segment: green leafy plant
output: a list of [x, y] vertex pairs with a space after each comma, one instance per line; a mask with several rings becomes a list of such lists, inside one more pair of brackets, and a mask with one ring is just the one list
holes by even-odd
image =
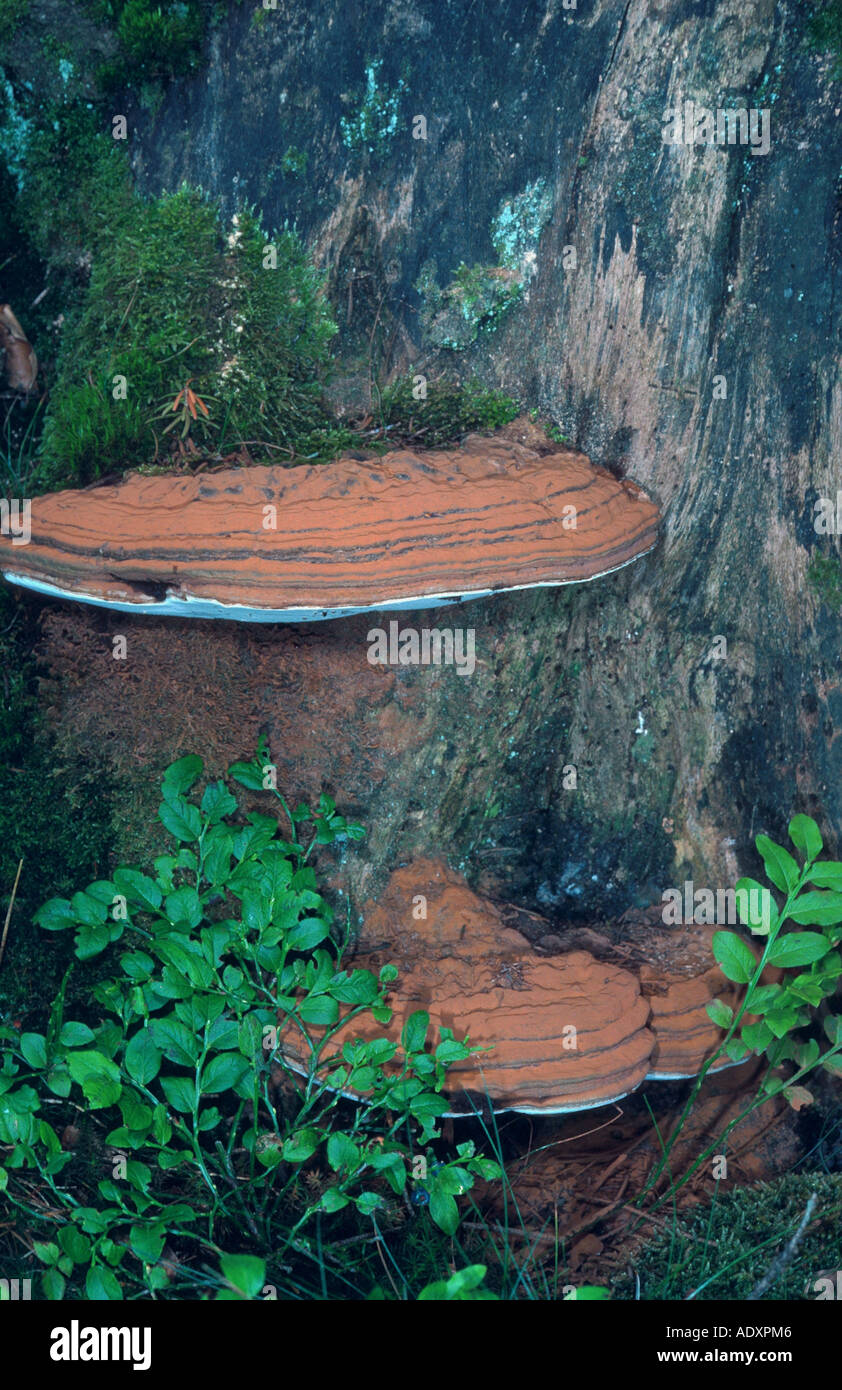
[[[243, 1258], [224, 1246], [247, 1230], [252, 1252], [268, 1263], [270, 1281], [282, 1283], [285, 1257], [314, 1258], [308, 1230], [348, 1209], [365, 1220], [407, 1193], [413, 1159], [424, 1153], [432, 1171], [427, 1187], [430, 1219], [444, 1232], [454, 1232], [460, 1219], [455, 1197], [501, 1171], [467, 1141], [452, 1159], [434, 1159], [438, 1119], [448, 1109], [442, 1090], [449, 1065], [476, 1050], [444, 1028], [438, 1043], [428, 1045], [429, 1016], [421, 1010], [407, 1018], [399, 1044], [384, 1036], [365, 1042], [354, 1038], [353, 1019], [365, 1013], [384, 1025], [392, 1017], [386, 995], [398, 972], [342, 968], [349, 932], [332, 935], [332, 912], [319, 891], [310, 859], [315, 848], [359, 839], [364, 832], [323, 793], [316, 808], [289, 805], [273, 785], [267, 746], [262, 740], [254, 762], [233, 764], [228, 777], [246, 788], [272, 790], [285, 820], [253, 811], [243, 820], [226, 781], [209, 782], [198, 800], [190, 794], [203, 769], [201, 759], [188, 754], [164, 773], [159, 817], [175, 842], [174, 853], [158, 856], [150, 873], [126, 865], [68, 897], [50, 899], [36, 914], [37, 924], [48, 931], [72, 931], [77, 961], [118, 956], [91, 991], [105, 1018], [66, 1019], [64, 981], [43, 1034], [0, 1026], [0, 1183], [9, 1202], [48, 1231], [33, 1244], [48, 1299], [84, 1289], [88, 1298], [122, 1298], [126, 1289], [159, 1293], [171, 1282], [174, 1259], [164, 1255], [165, 1242], [178, 1246], [177, 1266], [193, 1253]], [[68, 1181], [74, 1161], [71, 1131], [84, 1119], [112, 1172], [80, 1196]], [[289, 1029], [308, 1060], [300, 1074], [288, 1065], [282, 1044]], [[46, 1191], [48, 1215], [33, 1206], [27, 1174], [37, 1172]], [[224, 1264], [227, 1296], [244, 1297], [244, 1287]], [[348, 1090], [361, 1097], [357, 1105], [341, 1100]]]
[[[724, 1030], [724, 1038], [703, 1066], [661, 1157], [639, 1200], [645, 1197], [659, 1179], [711, 1067], [723, 1057], [737, 1063], [753, 1056], [766, 1058], [767, 1068], [755, 1096], [671, 1187], [669, 1195], [684, 1185], [745, 1117], [778, 1093], [797, 1108], [813, 1099], [802, 1082], [818, 1068], [842, 1077], [842, 1017], [830, 1011], [827, 1002], [836, 992], [842, 969], [842, 956], [837, 948], [842, 938], [842, 863], [818, 859], [824, 844], [816, 821], [805, 815], [795, 815], [788, 827], [789, 839], [803, 861], [800, 865], [788, 850], [761, 834], [755, 841], [770, 885], [785, 898], [779, 907], [770, 888], [747, 876], [737, 881], [735, 897], [740, 919], [764, 944], [757, 954], [739, 933], [719, 930], [712, 935], [714, 956], [728, 979], [747, 988], [736, 1010], [717, 999], [708, 1004], [709, 1017]], [[783, 971], [781, 983], [761, 983], [767, 965]], [[826, 1047], [814, 1036], [802, 1033], [818, 1019]], [[782, 931], [787, 923], [818, 930]]]

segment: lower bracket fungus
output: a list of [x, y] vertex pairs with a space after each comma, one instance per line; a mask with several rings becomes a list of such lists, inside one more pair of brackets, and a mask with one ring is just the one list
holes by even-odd
[[[523, 934], [506, 926], [504, 909], [473, 892], [458, 874], [436, 860], [418, 860], [395, 871], [378, 903], [369, 909], [358, 949], [359, 962], [374, 971], [393, 963], [400, 972], [389, 1001], [393, 1016], [385, 1031], [396, 1040], [411, 1013], [427, 1011], [434, 1031], [447, 1027], [460, 1041], [467, 1035], [472, 1047], [485, 1049], [448, 1068], [447, 1089], [452, 1116], [485, 1109], [547, 1115], [592, 1109], [616, 1101], [637, 1089], [643, 1081], [696, 1076], [717, 1043], [718, 1031], [706, 1015], [706, 1003], [733, 988], [708, 958], [699, 975], [682, 979], [667, 971], [665, 981], [657, 968], [619, 966], [581, 950], [550, 956], [536, 954]], [[308, 1070], [299, 1035], [288, 1027], [280, 1040], [286, 1062], [296, 1071]], [[340, 1051], [344, 1042], [381, 1035], [357, 1016], [331, 1039]], [[427, 918], [416, 921], [411, 904], [422, 902]]]

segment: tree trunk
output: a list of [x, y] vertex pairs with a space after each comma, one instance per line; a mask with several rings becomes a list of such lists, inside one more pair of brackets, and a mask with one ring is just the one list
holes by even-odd
[[[365, 663], [367, 618], [254, 634], [203, 623], [232, 682], [251, 682], [253, 725], [266, 724], [282, 782], [309, 796], [317, 779], [372, 827], [354, 869], [358, 893], [369, 893], [393, 865], [419, 853], [443, 853], [482, 888], [562, 920], [615, 914], [689, 878], [713, 889], [757, 868], [749, 840], [761, 830], [780, 836], [795, 809], [815, 814], [832, 844], [841, 818], [839, 618], [806, 581], [811, 551], [836, 556], [839, 542], [814, 532], [815, 498], [836, 498], [840, 441], [839, 177], [842, 137], [831, 61], [806, 50], [802, 7], [773, 0], [579, 0], [458, 0], [280, 0], [278, 10], [235, 9], [213, 40], [208, 73], [172, 89], [157, 115], [136, 112], [135, 171], [150, 190], [195, 181], [232, 204], [235, 192], [262, 206], [269, 227], [294, 218], [326, 268], [341, 335], [338, 399], [364, 409], [372, 373], [472, 371], [555, 421], [574, 445], [646, 487], [665, 513], [663, 544], [633, 567], [593, 584], [484, 600], [405, 622], [475, 628], [478, 665], [473, 677], [421, 668], [381, 675]], [[468, 318], [457, 348], [447, 326], [447, 289], [461, 263], [504, 269], [497, 217], [504, 202], [542, 221], [519, 304]], [[665, 112], [686, 102], [769, 112], [770, 152], [753, 145], [666, 144]], [[137, 622], [137, 632], [183, 647], [183, 700], [239, 757], [248, 723], [221, 712], [191, 682], [191, 624]], [[433, 260], [438, 291], [426, 300], [413, 288]], [[368, 63], [380, 93], [363, 120]], [[256, 654], [275, 675], [257, 684], [247, 668]], [[114, 691], [114, 729], [126, 718], [126, 691]], [[303, 174], [288, 151], [308, 154]]]

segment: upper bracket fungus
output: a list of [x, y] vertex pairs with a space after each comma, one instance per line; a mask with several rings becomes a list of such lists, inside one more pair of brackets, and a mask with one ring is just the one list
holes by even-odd
[[292, 467], [249, 467], [187, 476], [131, 474], [118, 484], [33, 498], [30, 543], [13, 547], [12, 537], [0, 534], [0, 570], [8, 581], [50, 595], [124, 611], [262, 622], [312, 621], [374, 610], [426, 608], [505, 591], [583, 582], [622, 568], [653, 548], [658, 538], [659, 509], [638, 487], [592, 465], [586, 456], [562, 449], [545, 457], [517, 443], [471, 436], [460, 449], [422, 454], [401, 450], [364, 461], [342, 458], [330, 464]]

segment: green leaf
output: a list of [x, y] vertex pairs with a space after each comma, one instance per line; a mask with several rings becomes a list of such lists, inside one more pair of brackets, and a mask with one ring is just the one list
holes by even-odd
[[258, 883], [247, 883], [242, 889], [242, 920], [245, 927], [248, 931], [260, 933], [267, 928], [271, 920], [271, 902]]
[[815, 821], [809, 816], [798, 814], [789, 822], [788, 832], [791, 840], [795, 847], [804, 857], [806, 861], [814, 860], [823, 848], [823, 841], [818, 827]]
[[203, 794], [201, 802], [201, 810], [212, 825], [217, 823], [225, 816], [236, 812], [238, 805], [236, 800], [220, 779], [215, 783], [207, 785]]
[[403, 1027], [401, 1035], [401, 1044], [406, 1053], [423, 1051], [425, 1044], [430, 1021], [429, 1015], [426, 1011], [420, 1010], [412, 1013], [407, 1019]]
[[92, 1247], [89, 1237], [84, 1234], [74, 1224], [66, 1224], [58, 1234], [58, 1240], [62, 1249], [70, 1258], [74, 1264], [80, 1264], [86, 1262], [90, 1257]]
[[251, 790], [263, 790], [263, 774], [262, 767], [252, 763], [236, 762], [228, 768], [228, 776], [243, 786]]
[[784, 1039], [799, 1023], [797, 1008], [791, 1008], [767, 1013], [764, 1020], [772, 1035], [777, 1039]]
[[424, 1091], [413, 1096], [409, 1101], [409, 1110], [414, 1117], [420, 1120], [437, 1118], [447, 1113], [448, 1103], [444, 1096], [428, 1091]]
[[168, 895], [165, 900], [164, 909], [168, 920], [175, 926], [185, 926], [192, 929], [199, 925], [203, 916], [202, 906], [196, 889], [188, 885], [183, 885]]
[[81, 960], [91, 959], [106, 949], [112, 939], [107, 927], [103, 926], [95, 928], [83, 927], [77, 934], [75, 941], [75, 955]]
[[763, 1014], [776, 1005], [782, 993], [781, 986], [777, 984], [759, 985], [749, 992], [746, 1002], [748, 1011], [755, 1014]]
[[331, 1026], [337, 1022], [339, 1017], [339, 1005], [335, 999], [327, 995], [320, 995], [302, 999], [298, 1010], [301, 1020], [307, 1024], [319, 1026]]
[[77, 920], [68, 900], [61, 898], [55, 898], [48, 901], [34, 913], [33, 920], [41, 927], [48, 930], [63, 930], [75, 926]]
[[57, 1269], [49, 1269], [42, 1274], [41, 1282], [43, 1291], [46, 1299], [50, 1301], [59, 1301], [63, 1298], [66, 1282], [64, 1277]]
[[748, 983], [752, 978], [758, 965], [751, 950], [739, 936], [732, 932], [718, 931], [712, 935], [712, 946], [714, 957], [727, 978], [737, 983]]
[[331, 990], [333, 997], [343, 1003], [354, 1005], [368, 1004], [378, 997], [379, 988], [373, 973], [367, 970], [359, 969], [353, 971], [347, 979], [338, 982]]
[[145, 874], [129, 868], [119, 868], [114, 871], [113, 879], [115, 886], [126, 898], [129, 904], [153, 911], [159, 909], [162, 899], [162, 893], [157, 883]]
[[355, 1199], [355, 1204], [359, 1212], [366, 1216], [370, 1216], [376, 1210], [384, 1205], [384, 1200], [381, 1195], [372, 1191], [362, 1191]]
[[161, 1066], [162, 1052], [155, 1043], [148, 1028], [144, 1027], [134, 1034], [127, 1046], [125, 1054], [125, 1067], [132, 1079], [144, 1087], [157, 1076]]
[[430, 1215], [437, 1226], [448, 1235], [452, 1235], [456, 1232], [459, 1222], [459, 1216], [457, 1204], [453, 1196], [441, 1190], [439, 1186], [434, 1186], [430, 1194]]
[[472, 1167], [480, 1177], [487, 1181], [493, 1181], [502, 1179], [503, 1175], [503, 1170], [500, 1164], [492, 1160], [480, 1157], [472, 1160]]
[[735, 1062], [740, 1062], [750, 1055], [749, 1050], [741, 1039], [737, 1037], [733, 1037], [729, 1042], [725, 1044], [725, 1050], [730, 1059]]
[[220, 1263], [223, 1275], [230, 1285], [246, 1299], [258, 1298], [265, 1285], [265, 1261], [259, 1257], [245, 1254], [222, 1255]]
[[154, 1264], [160, 1257], [164, 1246], [165, 1234], [163, 1226], [158, 1224], [147, 1226], [136, 1224], [130, 1227], [129, 1240], [133, 1253], [145, 1263]]
[[770, 890], [753, 878], [743, 877], [737, 881], [735, 888], [735, 903], [740, 921], [756, 934], [767, 934], [777, 919], [777, 909]]
[[393, 964], [386, 964], [380, 969], [379, 976], [381, 983], [387, 984], [392, 983], [398, 979], [399, 973], [398, 968]]
[[215, 886], [224, 883], [229, 875], [231, 858], [234, 848], [234, 836], [225, 826], [216, 826], [204, 840], [204, 873], [209, 882]]
[[113, 1061], [101, 1052], [92, 1050], [70, 1052], [67, 1058], [67, 1064], [72, 1079], [82, 1086], [83, 1091], [92, 1108], [104, 1108], [116, 1103], [122, 1091], [119, 1069]]
[[325, 1211], [332, 1213], [341, 1210], [349, 1204], [350, 1198], [340, 1192], [335, 1188], [331, 1188], [323, 1193], [319, 1205]]
[[308, 917], [301, 920], [286, 933], [286, 944], [292, 949], [300, 951], [309, 951], [328, 937], [329, 933], [327, 924], [319, 918], [313, 917]]
[[153, 1111], [152, 1134], [156, 1142], [163, 1146], [169, 1143], [172, 1136], [172, 1127], [163, 1104], [157, 1104]]
[[772, 1040], [773, 1034], [767, 1022], [762, 1019], [754, 1023], [743, 1024], [741, 1031], [742, 1039], [751, 1050], [758, 1053], [762, 1052]]
[[818, 887], [842, 891], [842, 864], [834, 861], [822, 861], [814, 864], [808, 874], [809, 881]]
[[163, 1078], [160, 1083], [163, 1092], [170, 1106], [181, 1113], [192, 1113], [196, 1100], [196, 1091], [195, 1084], [192, 1078]]
[[25, 1033], [20, 1036], [20, 1048], [24, 1058], [31, 1067], [38, 1070], [43, 1069], [47, 1064], [46, 1040], [43, 1035], [35, 1033]]
[[206, 1094], [214, 1094], [232, 1089], [240, 1083], [252, 1070], [250, 1064], [240, 1053], [226, 1052], [213, 1056], [203, 1069], [200, 1082], [202, 1092]]
[[770, 881], [780, 890], [788, 893], [797, 883], [801, 873], [796, 862], [786, 849], [778, 845], [765, 835], [757, 835], [755, 844], [763, 859], [766, 873]]
[[768, 957], [768, 963], [786, 968], [805, 965], [822, 958], [830, 948], [830, 944], [825, 937], [816, 933], [801, 932], [779, 937], [771, 946]]
[[173, 1017], [153, 1018], [149, 1028], [155, 1046], [160, 1049], [169, 1060], [184, 1066], [194, 1066], [200, 1054], [200, 1043], [191, 1031], [182, 1023]]
[[58, 1245], [52, 1242], [45, 1242], [33, 1241], [33, 1250], [37, 1258], [44, 1263], [50, 1265], [54, 1265], [60, 1257], [60, 1250]]
[[360, 1152], [358, 1146], [345, 1133], [337, 1132], [330, 1136], [327, 1146], [327, 1156], [329, 1164], [334, 1171], [344, 1169], [354, 1172], [360, 1163]]
[[87, 1273], [85, 1284], [87, 1299], [95, 1301], [103, 1300], [112, 1301], [123, 1300], [123, 1293], [121, 1287], [112, 1271], [100, 1265], [90, 1267]]
[[814, 891], [800, 895], [791, 909], [789, 915], [791, 919], [800, 925], [814, 925], [821, 926], [834, 925], [842, 921], [842, 893]]
[[296, 1132], [285, 1141], [283, 1148], [283, 1158], [289, 1162], [300, 1163], [309, 1159], [318, 1147], [321, 1140], [321, 1135], [317, 1130], [310, 1128], [304, 1128]]
[[71, 907], [77, 920], [81, 925], [96, 928], [106, 921], [108, 915], [106, 906], [96, 897], [92, 896], [88, 893], [80, 891], [74, 894], [71, 900]]
[[69, 1021], [60, 1029], [59, 1040], [62, 1045], [68, 1047], [82, 1046], [93, 1041], [95, 1036], [91, 1028], [81, 1022]]
[[204, 766], [201, 758], [197, 755], [189, 754], [172, 763], [165, 771], [162, 786], [179, 794], [188, 790], [201, 774]]
[[707, 1014], [715, 1024], [724, 1029], [728, 1029], [733, 1021], [734, 1013], [733, 1009], [718, 998], [710, 1001], [706, 1007]]
[[842, 1015], [828, 1015], [823, 1022], [823, 1029], [831, 1045], [835, 1046], [842, 1043]]
[[184, 800], [179, 798], [175, 806], [165, 801], [160, 804], [158, 812], [159, 818], [170, 833], [179, 840], [189, 842], [197, 840], [201, 832], [202, 824], [201, 818], [198, 808]]
[[816, 1008], [821, 1002], [825, 993], [818, 979], [812, 975], [802, 974], [791, 981], [788, 987], [790, 994]]

